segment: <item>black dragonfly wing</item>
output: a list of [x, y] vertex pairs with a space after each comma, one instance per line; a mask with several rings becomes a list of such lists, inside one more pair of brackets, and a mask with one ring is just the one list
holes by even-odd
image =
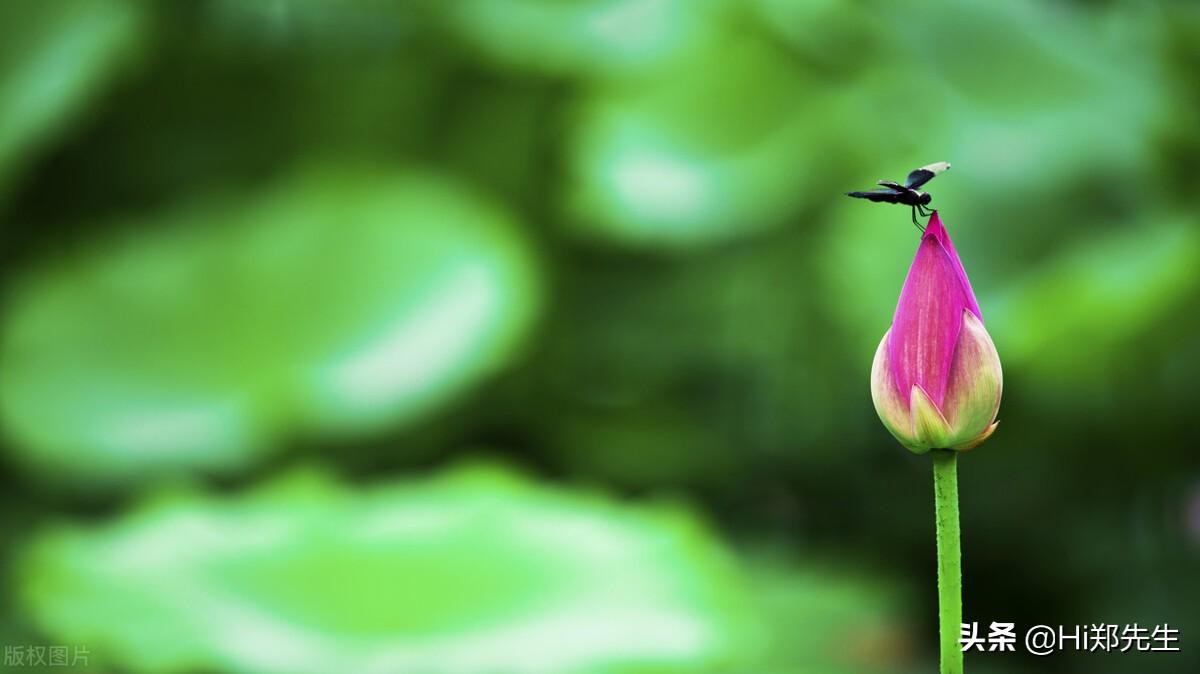
[[903, 194], [892, 189], [875, 189], [877, 190], [848, 192], [847, 195], [851, 197], [866, 199], [874, 202], [895, 203], [901, 203], [900, 200]]
[[917, 189], [941, 173], [949, 169], [951, 165], [947, 162], [938, 162], [913, 170], [907, 177], [904, 186], [910, 189]]

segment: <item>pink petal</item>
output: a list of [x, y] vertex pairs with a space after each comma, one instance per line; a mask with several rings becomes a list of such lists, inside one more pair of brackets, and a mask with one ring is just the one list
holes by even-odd
[[913, 386], [919, 386], [938, 409], [942, 408], [956, 345], [962, 328], [963, 312], [967, 310], [979, 317], [979, 309], [959, 258], [939, 218], [935, 212], [923, 236], [901, 292], [889, 337], [888, 358], [897, 390], [908, 400]]
[[949, 256], [955, 266], [957, 275], [966, 292], [968, 300], [967, 308], [982, 321], [982, 316], [970, 283], [960, 259], [954, 246], [940, 219], [939, 213], [935, 209], [926, 229], [925, 236], [932, 236], [938, 240]]

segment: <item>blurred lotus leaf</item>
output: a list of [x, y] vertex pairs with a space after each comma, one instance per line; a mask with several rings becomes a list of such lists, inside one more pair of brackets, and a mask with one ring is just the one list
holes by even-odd
[[90, 0], [62, 0], [53, 2], [29, 2], [0, 3], [0, 26], [4, 26], [4, 36], [0, 43], [0, 194], [4, 191], [10, 173], [22, 154], [37, 146], [86, 101], [121, 60], [129, 56], [135, 46], [141, 14], [137, 3]]
[[675, 248], [727, 240], [779, 225], [814, 194], [821, 194], [829, 177], [821, 166], [843, 136], [846, 121], [837, 95], [827, 93], [792, 65], [774, 46], [754, 40], [735, 40], [708, 54], [705, 62], [693, 63], [661, 80], [617, 87], [598, 86], [580, 101], [573, 129], [568, 210], [584, 236], [642, 246]]
[[568, 2], [557, 0], [464, 0], [452, 4], [450, 23], [454, 31], [490, 61], [538, 73], [566, 75], [626, 75], [660, 68], [667, 64], [677, 64], [696, 54], [698, 47], [707, 46], [719, 27], [724, 0], [583, 0]]
[[[935, 133], [925, 144], [944, 148], [937, 158], [954, 161], [957, 189], [944, 191], [934, 204], [961, 213], [975, 205], [975, 222], [997, 226], [1008, 221], [1012, 204], [1060, 206], [1065, 186], [1085, 184], [1093, 176], [1101, 186], [1139, 179], [1154, 167], [1151, 140], [1169, 103], [1156, 55], [1142, 46], [1156, 34], [1161, 17], [1150, 6], [1114, 3], [1094, 18], [1086, 18], [1083, 5], [1065, 4], [1051, 8], [1032, 0], [997, 3], [966, 3], [938, 0], [914, 21], [911, 13], [894, 7], [893, 24], [912, 32], [906, 48], [895, 56], [911, 70], [936, 73], [935, 83], [914, 90], [934, 100], [945, 112], [944, 121], [936, 127], [920, 117], [918, 127]], [[1120, 30], [1098, 28], [1106, 22]]]
[[751, 556], [747, 562], [757, 609], [772, 627], [769, 647], [773, 668], [762, 669], [762, 673], [818, 672], [822, 674], [867, 674], [908, 671], [916, 650], [914, 639], [904, 618], [909, 598], [894, 582], [875, 572], [866, 571], [844, 561], [789, 560], [777, 554], [757, 554]]
[[673, 506], [636, 507], [617, 504], [598, 495], [541, 486], [494, 466], [465, 466], [425, 480], [362, 489], [341, 486], [313, 472], [294, 473], [243, 496], [230, 498], [174, 493], [145, 504], [113, 523], [94, 526], [62, 526], [37, 535], [19, 563], [21, 599], [42, 630], [56, 641], [85, 644], [98, 661], [134, 672], [224, 671], [291, 674], [349, 672], [488, 674], [702, 672], [741, 662], [753, 651], [751, 605], [727, 552], [689, 512]]
[[[1128, 349], [1142, 334], [1161, 322], [1172, 321], [1172, 313], [1193, 303], [1200, 286], [1200, 235], [1193, 221], [1173, 221], [1170, 216], [1158, 215], [1127, 231], [1095, 235], [1095, 239], [1054, 257], [1012, 285], [996, 304], [997, 344], [1014, 363], [1027, 365], [1029, 373], [1038, 375], [1040, 388], [1054, 388], [1071, 393], [1103, 385], [1110, 367], [1128, 358]], [[1036, 331], [1024, 326], [1038, 326]]]
[[468, 191], [429, 176], [384, 174], [365, 171], [315, 172], [289, 181], [250, 201], [185, 208], [147, 226], [136, 222], [130, 237], [98, 241], [60, 259], [48, 259], [17, 280], [5, 309], [0, 344], [0, 419], [22, 459], [50, 472], [99, 480], [187, 468], [224, 469], [244, 465], [291, 434], [343, 434], [400, 424], [428, 413], [508, 361], [529, 326], [538, 301], [531, 254], [509, 218]]
[[885, 6], [843, 2], [838, 0], [749, 0], [745, 4], [751, 14], [773, 38], [781, 41], [796, 54], [798, 64], [817, 69], [824, 73], [852, 74], [867, 68], [877, 68], [886, 64], [892, 57], [886, 50], [895, 47], [887, 36], [895, 30], [884, 14]]

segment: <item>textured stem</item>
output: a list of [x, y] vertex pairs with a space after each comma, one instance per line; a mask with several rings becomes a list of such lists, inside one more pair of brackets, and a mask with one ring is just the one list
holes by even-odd
[[962, 618], [962, 598], [960, 531], [956, 464], [957, 452], [944, 450], [931, 451], [933, 461], [934, 478], [938, 583], [941, 674], [963, 674], [963, 654], [959, 643]]

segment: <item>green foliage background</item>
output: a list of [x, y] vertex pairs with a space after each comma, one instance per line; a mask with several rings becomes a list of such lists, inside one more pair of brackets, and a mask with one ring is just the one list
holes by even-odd
[[62, 0], [0, 5], [0, 617], [0, 645], [86, 648], [79, 672], [756, 673], [931, 672], [936, 651], [930, 462], [900, 449], [875, 419], [867, 377], [917, 240], [906, 211], [840, 196], [937, 160], [955, 164], [929, 188], [962, 256], [1006, 370], [999, 432], [961, 462], [966, 619], [1034, 624], [1167, 623], [1181, 630], [1181, 653], [972, 654], [973, 673], [1200, 671], [1200, 467], [1194, 439], [1200, 365], [1200, 9], [1191, 2], [838, 2], [831, 0], [385, 0], [160, 3]]

